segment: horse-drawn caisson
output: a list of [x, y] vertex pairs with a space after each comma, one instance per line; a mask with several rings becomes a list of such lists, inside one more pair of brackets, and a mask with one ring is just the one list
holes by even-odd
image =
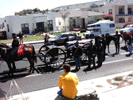
[[[34, 47], [30, 44], [23, 44], [19, 46], [17, 51], [14, 56], [15, 56], [14, 59], [15, 57], [14, 61], [22, 60], [23, 58], [27, 58], [30, 64], [30, 68], [29, 72], [34, 72], [34, 70], [36, 70], [38, 74], [40, 72], [35, 68], [34, 63], [35, 62], [36, 62], [38, 56], [40, 59], [46, 66], [47, 67], [51, 66], [51, 67], [59, 69], [66, 61], [68, 53], [68, 50], [60, 48], [57, 46], [49, 44], [50, 45], [46, 44], [48, 45], [43, 45], [39, 50], [38, 54], [36, 54]], [[15, 63], [12, 60], [11, 52], [11, 48], [5, 44], [4, 43], [0, 43], [0, 54], [2, 59], [7, 63], [9, 70], [9, 75], [12, 74], [13, 76], [13, 73], [16, 69]], [[92, 40], [92, 39], [87, 39], [85, 40], [79, 40], [79, 45], [82, 47], [83, 51], [81, 59], [83, 61], [87, 61], [88, 63], [88, 57], [86, 49], [90, 44], [90, 40]], [[74, 47], [76, 40], [74, 41], [68, 41], [67, 44], [67, 48], [71, 47], [72, 46]], [[93, 43], [93, 44], [97, 44], [96, 43], [100, 37], [96, 37], [93, 39]], [[69, 54], [72, 56], [69, 56], [71, 60], [73, 58], [73, 54], [70, 53], [73, 53], [72, 49], [71, 49]], [[108, 40], [108, 42], [106, 42], [109, 46], [110, 41], [114, 39], [110, 38], [106, 40]], [[108, 37], [110, 37], [109, 35]]]

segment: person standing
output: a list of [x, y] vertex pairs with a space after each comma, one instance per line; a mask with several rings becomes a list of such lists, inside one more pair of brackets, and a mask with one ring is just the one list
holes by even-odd
[[115, 34], [116, 39], [115, 44], [116, 50], [116, 54], [119, 54], [120, 48], [120, 36], [122, 35], [118, 34], [118, 31], [116, 31], [116, 36]]
[[69, 41], [69, 36], [68, 34], [64, 42], [65, 47], [67, 48], [67, 41]]
[[130, 31], [129, 33], [128, 42], [129, 48], [129, 52], [128, 56], [132, 55], [132, 35]]
[[106, 48], [106, 40], [104, 34], [103, 33], [101, 39], [102, 39], [103, 51], [103, 60], [102, 58], [103, 62], [105, 60]]
[[71, 66], [68, 64], [64, 64], [63, 67], [63, 69], [65, 73], [59, 77], [59, 79], [58, 86], [60, 90], [56, 93], [58, 94], [65, 97], [69, 98], [74, 99], [78, 92], [77, 86], [79, 83], [79, 82], [78, 78], [76, 74], [71, 72], [70, 71]]
[[96, 47], [97, 54], [98, 58], [98, 65], [99, 67], [102, 66], [102, 60], [103, 56], [102, 58], [103, 53], [103, 49], [102, 40], [98, 39], [98, 43]]
[[23, 44], [23, 33], [20, 31], [18, 35], [18, 36], [20, 40], [20, 44]]
[[88, 65], [87, 69], [90, 69], [91, 68], [91, 64], [93, 60], [93, 67], [95, 67], [95, 59], [96, 51], [96, 47], [97, 46], [93, 45], [92, 40], [90, 42], [90, 46], [88, 46], [87, 51], [89, 62], [88, 60]]
[[81, 65], [81, 60], [80, 56], [82, 55], [82, 49], [79, 45], [79, 42], [77, 41], [76, 40], [75, 47], [74, 49], [76, 50], [73, 50], [75, 62], [76, 63], [76, 67], [75, 70], [79, 70]]
[[48, 38], [49, 40], [49, 36], [46, 34], [44, 37], [44, 44], [47, 44], [49, 42]]

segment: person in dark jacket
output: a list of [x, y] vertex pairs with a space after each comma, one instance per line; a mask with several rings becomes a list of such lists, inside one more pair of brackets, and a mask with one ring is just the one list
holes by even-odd
[[118, 34], [118, 31], [116, 31], [116, 35], [115, 36], [116, 40], [115, 44], [116, 50], [116, 54], [119, 54], [120, 48], [120, 36], [122, 35]]
[[87, 69], [90, 69], [92, 61], [93, 61], [93, 67], [95, 67], [95, 61], [96, 51], [96, 47], [97, 46], [93, 45], [92, 40], [90, 42], [90, 46], [88, 46], [87, 51], [89, 62], [88, 60], [88, 65]]
[[106, 48], [106, 40], [104, 34], [103, 33], [101, 39], [102, 39], [103, 51], [103, 60], [102, 58], [103, 62], [105, 60]]
[[64, 42], [65, 47], [67, 47], [67, 41], [69, 41], [69, 36], [68, 34]]
[[15, 33], [12, 34], [13, 41], [12, 42], [12, 46], [11, 55], [14, 56], [14, 55], [17, 51], [19, 46], [19, 40], [17, 38]]
[[99, 38], [98, 43], [96, 47], [97, 54], [98, 58], [98, 65], [99, 67], [102, 66], [102, 60], [103, 56], [102, 58], [103, 54], [103, 46], [101, 38], [100, 40]]
[[73, 49], [74, 57], [74, 61], [75, 59], [76, 66], [75, 70], [79, 70], [81, 65], [81, 60], [80, 56], [82, 55], [82, 49], [79, 45], [79, 43], [80, 42], [76, 41], [75, 46]]

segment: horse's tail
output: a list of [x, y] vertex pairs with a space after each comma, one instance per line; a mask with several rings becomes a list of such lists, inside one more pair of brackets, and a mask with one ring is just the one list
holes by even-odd
[[37, 63], [37, 57], [34, 46], [33, 49], [33, 58], [36, 63]]

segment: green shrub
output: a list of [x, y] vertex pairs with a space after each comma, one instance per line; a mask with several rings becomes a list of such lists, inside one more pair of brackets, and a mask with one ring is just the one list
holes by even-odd
[[115, 77], [114, 80], [117, 81], [122, 81], [123, 79], [123, 77], [121, 76], [117, 76], [119, 77]]
[[112, 83], [112, 85], [114, 85], [118, 86], [120, 84], [118, 83]]

